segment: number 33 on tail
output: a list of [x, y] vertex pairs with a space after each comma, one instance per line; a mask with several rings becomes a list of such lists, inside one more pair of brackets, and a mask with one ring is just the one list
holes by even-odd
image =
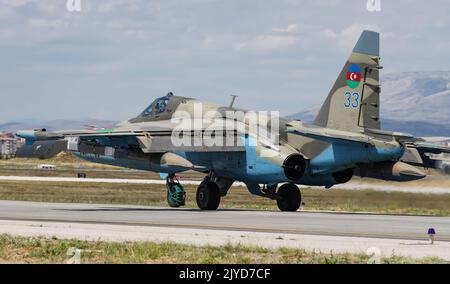
[[346, 92], [345, 95], [344, 107], [347, 108], [358, 108], [360, 103], [360, 97], [359, 93], [355, 92], [354, 93], [348, 92]]

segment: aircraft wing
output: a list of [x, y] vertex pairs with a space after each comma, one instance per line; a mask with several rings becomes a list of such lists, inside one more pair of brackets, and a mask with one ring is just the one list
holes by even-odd
[[[19, 131], [15, 134], [19, 137], [24, 138], [26, 142], [25, 145], [18, 149], [16, 156], [21, 157], [27, 157], [50, 158], [63, 151], [72, 150], [74, 141], [78, 142], [82, 142], [85, 144], [107, 146], [101, 144], [104, 142], [109, 141], [108, 146], [117, 147], [124, 146], [124, 142], [133, 138], [138, 134], [130, 131], [116, 131], [110, 130], [106, 131], [102, 130], [80, 130], [54, 131], [47, 131], [44, 129], [39, 129], [37, 130], [29, 130]], [[80, 143], [78, 144], [83, 147], [87, 146]]]
[[[185, 152], [228, 152], [245, 151], [245, 147], [239, 138], [236, 131], [218, 131], [204, 128], [199, 131], [190, 130], [183, 132], [185, 138], [184, 143], [179, 144], [174, 143], [173, 128], [169, 127], [162, 122], [161, 125], [147, 125], [138, 127], [128, 125], [110, 130], [75, 130], [55, 131], [37, 130], [19, 131], [15, 134], [22, 138], [26, 139], [26, 144], [18, 151], [17, 156], [22, 157], [32, 157], [49, 158], [54, 156], [60, 152], [68, 150], [73, 151], [89, 152], [98, 151], [100, 155], [106, 147], [117, 149], [131, 149], [140, 150], [144, 153], [162, 153], [182, 151]], [[194, 143], [199, 134], [204, 135], [211, 135], [212, 131], [216, 139], [223, 137], [224, 140], [231, 137], [236, 142], [231, 145], [224, 143], [219, 143], [207, 147]]]
[[97, 137], [120, 136], [133, 136], [142, 134], [144, 132], [150, 132], [162, 133], [170, 131], [169, 129], [165, 131], [160, 129], [147, 131], [141, 130], [75, 130], [53, 131], [47, 131], [44, 129], [41, 130], [40, 129], [36, 130], [31, 130], [17, 131], [16, 135], [27, 140], [34, 141], [53, 140], [58, 139], [62, 139], [66, 137], [74, 136], [81, 137]]

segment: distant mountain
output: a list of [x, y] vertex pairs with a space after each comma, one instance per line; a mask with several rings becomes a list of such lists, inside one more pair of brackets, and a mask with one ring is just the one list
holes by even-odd
[[424, 121], [406, 121], [386, 119], [382, 119], [382, 129], [390, 131], [396, 131], [400, 132], [409, 133], [419, 137], [428, 137], [433, 136], [450, 137], [450, 124], [443, 124], [431, 123]]
[[57, 130], [70, 129], [84, 129], [90, 126], [102, 128], [108, 128], [116, 124], [116, 121], [106, 120], [89, 119], [81, 120], [71, 120], [57, 119], [59, 120], [41, 121], [35, 121], [35, 122], [27, 120], [28, 121], [14, 122], [0, 123], [0, 132], [9, 132], [13, 133], [18, 130], [39, 129], [44, 128], [51, 131]]
[[[381, 82], [381, 116], [382, 128], [386, 130], [406, 132], [419, 136], [450, 136], [450, 71], [438, 71], [434, 72], [409, 72], [388, 74], [382, 77]], [[294, 114], [288, 117], [299, 119], [306, 121], [312, 121], [320, 109], [320, 104], [307, 110]]]

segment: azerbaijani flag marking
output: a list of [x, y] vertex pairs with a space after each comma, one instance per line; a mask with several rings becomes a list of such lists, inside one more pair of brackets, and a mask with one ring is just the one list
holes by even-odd
[[347, 78], [346, 82], [349, 87], [353, 89], [354, 89], [359, 86], [361, 79], [362, 75], [361, 72], [361, 68], [356, 64], [352, 64], [348, 70], [347, 74]]

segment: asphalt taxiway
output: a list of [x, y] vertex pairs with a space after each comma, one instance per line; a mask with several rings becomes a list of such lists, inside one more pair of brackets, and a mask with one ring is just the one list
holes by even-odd
[[[225, 209], [211, 212], [194, 209], [178, 209], [155, 207], [124, 205], [80, 204], [50, 203], [11, 201], [0, 201], [0, 233], [29, 236], [54, 236], [62, 238], [72, 238], [117, 241], [133, 240], [138, 241], [171, 241], [199, 245], [247, 244], [268, 247], [292, 247], [327, 252], [347, 252], [364, 253], [368, 250], [374, 249], [385, 255], [395, 254], [416, 257], [437, 256], [450, 261], [450, 217], [407, 216], [395, 215], [309, 212], [289, 212]], [[435, 244], [429, 244], [427, 232], [429, 228], [434, 228], [437, 234]]]

